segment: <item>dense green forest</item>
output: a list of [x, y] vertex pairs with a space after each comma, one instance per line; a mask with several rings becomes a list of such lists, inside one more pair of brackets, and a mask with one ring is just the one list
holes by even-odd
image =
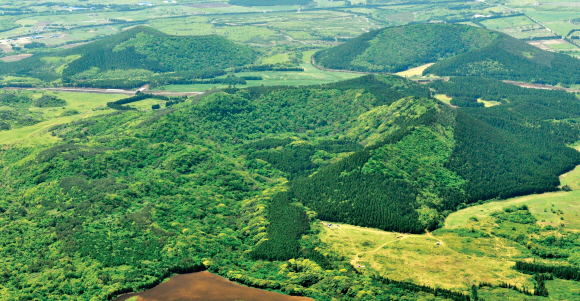
[[[446, 215], [466, 204], [479, 200], [555, 190], [559, 184], [557, 176], [580, 162], [580, 154], [564, 145], [576, 140], [580, 133], [573, 120], [580, 117], [580, 105], [574, 95], [559, 91], [528, 90], [493, 80], [477, 78], [459, 78], [424, 86], [397, 76], [370, 75], [355, 79], [321, 86], [233, 88], [209, 91], [205, 95], [177, 100], [171, 107], [145, 112], [126, 110], [49, 128], [61, 142], [45, 147], [11, 147], [0, 149], [0, 167], [3, 171], [0, 194], [0, 286], [6, 299], [107, 300], [121, 293], [152, 287], [172, 273], [206, 269], [247, 285], [325, 300], [372, 300], [394, 296], [414, 300], [424, 297], [469, 300], [469, 295], [405, 282], [399, 282], [355, 271], [348, 260], [319, 252], [321, 244], [311, 223], [321, 219], [402, 232], [418, 233], [441, 226]], [[431, 89], [454, 97], [499, 99], [503, 104], [490, 108], [453, 108], [430, 97]], [[508, 221], [530, 222], [522, 209], [496, 215]], [[552, 257], [543, 248], [548, 241], [533, 241], [538, 256]], [[35, 103], [7, 93], [2, 99], [7, 103]], [[145, 95], [140, 95], [113, 103], [119, 107]], [[510, 235], [501, 227], [496, 235]]]
[[558, 84], [567, 85], [580, 83], [580, 63], [577, 59], [567, 55], [545, 51], [530, 45], [525, 42], [498, 32], [466, 25], [454, 24], [414, 24], [395, 27], [390, 27], [366, 33], [343, 44], [317, 52], [314, 56], [316, 64], [324, 68], [368, 72], [384, 72], [393, 73], [430, 63], [436, 63], [424, 71], [424, 75], [431, 74], [442, 76], [475, 76], [505, 80], [513, 80], [554, 85]]
[[442, 76], [477, 76], [505, 80], [511, 80], [554, 85], [560, 84], [567, 85], [580, 83], [580, 61], [568, 55], [545, 51], [530, 45], [525, 42], [506, 35], [503, 35], [486, 47], [461, 54], [438, 63], [426, 69], [423, 74], [434, 74]]
[[83, 86], [112, 87], [137, 86], [153, 81], [189, 80], [223, 75], [223, 69], [243, 66], [253, 63], [256, 58], [255, 52], [247, 46], [239, 45], [219, 36], [171, 36], [148, 27], [138, 26], [123, 32], [89, 44], [53, 53], [38, 54], [20, 61], [0, 64], [0, 74], [37, 78], [47, 83]]
[[314, 56], [316, 63], [324, 68], [370, 72], [398, 72], [422, 65], [439, 61], [456, 55], [485, 47], [500, 36], [500, 34], [487, 30], [465, 25], [447, 24], [415, 24], [406, 26], [390, 27], [369, 32], [338, 46], [317, 52]]

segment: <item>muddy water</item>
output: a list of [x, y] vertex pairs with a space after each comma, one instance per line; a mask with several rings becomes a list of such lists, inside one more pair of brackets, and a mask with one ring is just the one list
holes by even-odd
[[201, 272], [174, 276], [167, 281], [151, 289], [138, 293], [126, 294], [113, 301], [123, 301], [138, 295], [137, 301], [234, 301], [238, 300], [251, 301], [313, 301], [313, 299], [302, 297], [296, 297], [248, 287], [235, 283], [217, 275], [205, 271]]

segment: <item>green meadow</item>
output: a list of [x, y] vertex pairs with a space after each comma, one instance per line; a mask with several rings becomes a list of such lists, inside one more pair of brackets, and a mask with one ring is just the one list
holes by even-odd
[[[59, 140], [48, 133], [49, 129], [55, 125], [68, 123], [76, 120], [98, 115], [113, 112], [106, 105], [107, 102], [111, 102], [126, 97], [125, 95], [100, 94], [57, 92], [46, 93], [67, 101], [67, 106], [54, 108], [41, 108], [33, 107], [28, 110], [41, 113], [44, 120], [41, 122], [31, 126], [26, 126], [5, 131], [0, 131], [0, 141], [2, 145], [11, 145], [16, 144], [20, 146], [31, 146], [49, 144]], [[67, 117], [66, 111], [74, 113], [75, 111], [79, 113]], [[40, 97], [42, 93], [37, 93], [32, 97]]]

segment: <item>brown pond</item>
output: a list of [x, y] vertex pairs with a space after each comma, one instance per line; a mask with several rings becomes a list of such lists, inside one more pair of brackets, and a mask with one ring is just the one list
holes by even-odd
[[251, 301], [313, 301], [313, 299], [302, 297], [296, 297], [248, 287], [232, 282], [227, 279], [206, 271], [202, 272], [173, 276], [167, 281], [151, 289], [138, 293], [126, 294], [113, 301], [123, 301], [138, 295], [137, 301], [234, 301], [238, 300]]

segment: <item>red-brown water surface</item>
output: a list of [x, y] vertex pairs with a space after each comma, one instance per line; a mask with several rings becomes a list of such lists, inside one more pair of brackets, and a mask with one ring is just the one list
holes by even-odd
[[174, 276], [167, 281], [151, 289], [138, 293], [126, 294], [113, 301], [124, 301], [134, 296], [138, 296], [137, 301], [234, 301], [238, 300], [251, 301], [313, 301], [313, 299], [302, 297], [296, 297], [248, 287], [232, 282], [227, 279], [205, 271], [201, 272]]

